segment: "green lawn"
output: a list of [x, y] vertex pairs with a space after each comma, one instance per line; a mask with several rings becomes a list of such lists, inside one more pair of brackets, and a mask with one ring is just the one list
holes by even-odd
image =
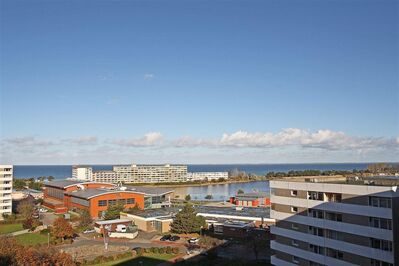
[[27, 233], [21, 235], [15, 236], [15, 238], [19, 244], [26, 245], [33, 245], [46, 243], [48, 242], [48, 238], [46, 234], [34, 233]]
[[5, 224], [0, 225], [0, 234], [6, 234], [18, 231], [23, 230], [22, 224], [18, 223], [16, 224]]
[[134, 265], [147, 266], [154, 266], [164, 262], [168, 260], [178, 256], [179, 255], [173, 254], [146, 254], [140, 257], [130, 258], [108, 262], [95, 265], [98, 266], [116, 266], [114, 265], [122, 266], [129, 265], [136, 266]]

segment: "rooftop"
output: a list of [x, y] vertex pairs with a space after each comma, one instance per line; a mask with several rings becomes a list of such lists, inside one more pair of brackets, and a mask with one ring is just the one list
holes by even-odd
[[140, 187], [136, 189], [133, 187], [127, 187], [127, 189], [119, 189], [116, 186], [111, 189], [109, 188], [93, 188], [85, 189], [69, 192], [66, 193], [66, 194], [85, 199], [89, 199], [103, 194], [118, 193], [122, 192], [129, 193], [143, 194], [146, 196], [159, 196], [167, 194], [172, 192], [174, 191], [169, 189], [153, 188], [140, 188]]
[[72, 180], [57, 180], [55, 181], [45, 182], [44, 184], [45, 186], [49, 186], [53, 187], [62, 188], [73, 185], [84, 183], [84, 181]]
[[[222, 207], [200, 206], [194, 206], [195, 210], [199, 213], [207, 214], [211, 214], [230, 216], [254, 217], [261, 218], [270, 218], [270, 208], [242, 208], [242, 209], [234, 207]], [[146, 218], [169, 217], [174, 216], [182, 208], [172, 207], [167, 208], [155, 209], [140, 210], [130, 214]]]
[[384, 186], [388, 187], [395, 186], [399, 186], [399, 176], [378, 176], [360, 177], [356, 176], [350, 177], [343, 177], [331, 176], [333, 177], [325, 176], [320, 176], [316, 177], [293, 177], [277, 178], [272, 181], [298, 182], [321, 183], [340, 184], [355, 185], [378, 186]]

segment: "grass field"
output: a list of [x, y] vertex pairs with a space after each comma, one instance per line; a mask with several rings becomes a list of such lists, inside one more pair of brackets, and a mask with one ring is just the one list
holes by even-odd
[[122, 266], [129, 265], [136, 266], [134, 265], [147, 266], [154, 266], [173, 258], [178, 256], [175, 254], [146, 254], [140, 257], [130, 258], [108, 262], [95, 265], [98, 266], [116, 266], [114, 265]]
[[18, 223], [19, 224], [8, 224], [0, 225], [0, 234], [6, 234], [18, 231], [23, 230], [22, 224]]
[[43, 244], [48, 242], [48, 238], [46, 234], [34, 233], [28, 233], [16, 236], [15, 237], [16, 241], [20, 244], [27, 246], [28, 245], [32, 245]]

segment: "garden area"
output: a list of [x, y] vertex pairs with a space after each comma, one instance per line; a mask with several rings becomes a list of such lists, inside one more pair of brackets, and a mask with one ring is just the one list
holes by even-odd
[[19, 231], [24, 230], [22, 223], [16, 223], [14, 224], [0, 224], [0, 234], [7, 234]]
[[48, 238], [47, 233], [28, 233], [16, 236], [15, 237], [15, 238], [17, 242], [18, 243], [25, 246], [33, 246], [41, 244], [47, 244], [48, 242]]

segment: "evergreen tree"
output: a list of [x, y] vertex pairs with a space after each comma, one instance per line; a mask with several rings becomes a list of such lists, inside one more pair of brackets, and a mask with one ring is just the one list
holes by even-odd
[[104, 217], [105, 220], [109, 220], [118, 219], [120, 216], [120, 211], [121, 213], [124, 209], [124, 205], [120, 204], [116, 204], [118, 205], [109, 205]]
[[191, 204], [186, 204], [180, 212], [176, 214], [176, 216], [174, 219], [173, 223], [171, 225], [172, 231], [175, 233], [183, 233], [187, 234], [189, 233], [200, 232], [201, 228], [206, 226], [205, 218], [201, 216], [196, 216], [196, 214], [195, 210]]
[[79, 224], [81, 227], [85, 227], [89, 226], [92, 222], [93, 221], [91, 216], [88, 210], [85, 209], [80, 212], [79, 223]]

